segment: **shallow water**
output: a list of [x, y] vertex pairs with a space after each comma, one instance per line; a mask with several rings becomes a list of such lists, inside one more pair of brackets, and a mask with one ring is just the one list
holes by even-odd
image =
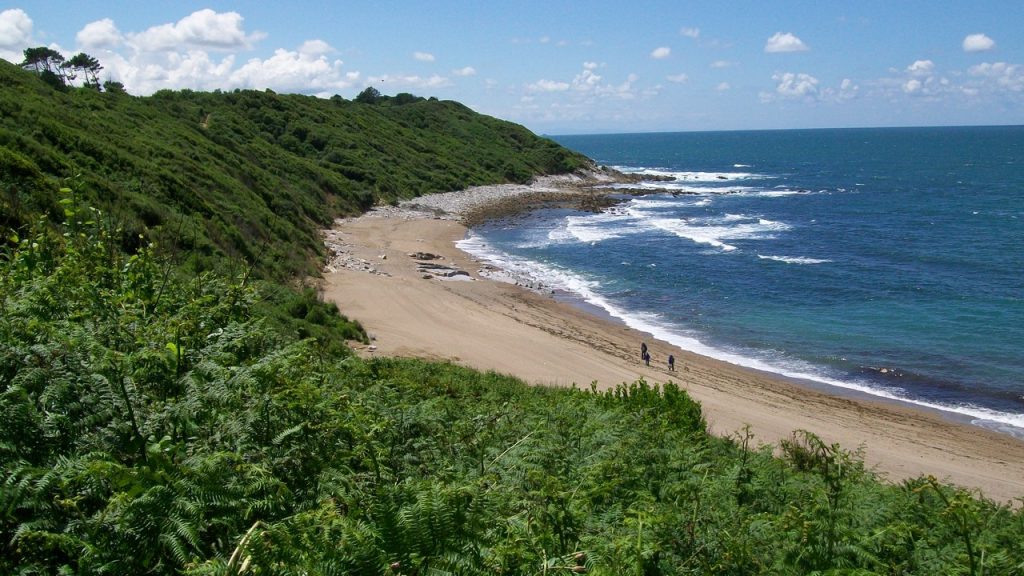
[[572, 293], [634, 327], [691, 350], [747, 366], [952, 411], [988, 427], [1024, 437], [1024, 171], [1024, 127], [991, 127], [694, 133], [557, 137], [559, 142], [620, 170], [674, 176], [676, 180], [644, 182], [653, 195], [621, 197], [622, 203], [597, 215], [553, 208], [476, 228], [461, 247], [495, 263]]

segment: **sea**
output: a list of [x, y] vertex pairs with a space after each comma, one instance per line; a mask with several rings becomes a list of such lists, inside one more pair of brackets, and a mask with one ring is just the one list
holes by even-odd
[[558, 294], [683, 349], [790, 378], [840, 394], [867, 395], [943, 411], [952, 418], [1024, 438], [1024, 126], [694, 132], [557, 136], [552, 139], [607, 166], [642, 176], [639, 183], [610, 190], [618, 203], [597, 213], [552, 207], [475, 227], [458, 246], [478, 258], [546, 285]]

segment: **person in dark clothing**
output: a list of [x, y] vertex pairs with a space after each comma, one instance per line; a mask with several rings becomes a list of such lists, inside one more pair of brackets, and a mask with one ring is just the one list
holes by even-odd
[[648, 350], [648, 348], [645, 342], [642, 342], [641, 347], [641, 359], [645, 361], [647, 360]]
[[643, 357], [646, 365], [649, 366], [650, 364], [650, 359], [651, 357], [649, 353], [645, 350], [643, 353]]
[[667, 362], [668, 362], [668, 367], [670, 371], [675, 371], [675, 362], [674, 355], [669, 354]]

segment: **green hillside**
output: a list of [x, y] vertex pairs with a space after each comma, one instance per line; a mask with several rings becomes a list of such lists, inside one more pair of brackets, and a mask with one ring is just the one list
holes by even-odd
[[533, 175], [570, 172], [588, 163], [586, 159], [515, 124], [480, 115], [457, 103], [404, 95], [375, 98], [368, 103], [254, 91], [214, 92], [162, 91], [148, 97], [84, 89], [57, 90], [37, 76], [0, 59], [0, 202], [1, 226], [11, 229], [24, 225], [34, 212], [59, 215], [56, 190], [67, 184], [119, 221], [124, 248], [136, 248], [141, 233], [165, 251], [186, 254], [195, 268], [217, 268], [223, 256], [255, 265], [258, 275], [279, 278], [317, 273], [323, 250], [318, 231], [339, 215], [356, 214], [380, 203], [483, 184], [529, 180]]
[[659, 389], [640, 381], [608, 392], [530, 387], [508, 377], [425, 361], [393, 359], [363, 360], [273, 331], [252, 305], [261, 296], [251, 285], [210, 274], [185, 282], [167, 281], [160, 261], [148, 250], [129, 256], [117, 252], [103, 222], [77, 224], [80, 207], [65, 203], [75, 218], [55, 236], [35, 231], [0, 256], [0, 574], [374, 575], [805, 575], [1010, 575], [1024, 572], [1024, 513], [925, 477], [887, 486], [866, 469], [860, 456], [799, 431], [777, 449], [755, 446], [743, 431], [726, 440], [708, 434], [700, 406], [673, 383]]
[[253, 92], [216, 93], [168, 92], [145, 98], [86, 89], [59, 90], [0, 60], [0, 523], [0, 574], [337, 575], [553, 575], [815, 574], [838, 575], [1024, 574], [1024, 512], [926, 477], [887, 485], [866, 468], [860, 454], [799, 431], [779, 446], [755, 446], [744, 430], [726, 439], [709, 435], [700, 405], [673, 383], [655, 388], [640, 380], [608, 391], [530, 387], [512, 378], [414, 359], [360, 359], [343, 343], [366, 334], [294, 279], [318, 270], [319, 230], [335, 216], [415, 194], [570, 170], [588, 161], [512, 124], [475, 114], [459, 104], [400, 96], [355, 102]]

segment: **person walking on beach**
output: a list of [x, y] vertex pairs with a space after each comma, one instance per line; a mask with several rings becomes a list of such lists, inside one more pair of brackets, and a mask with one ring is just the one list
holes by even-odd
[[668, 367], [670, 371], [675, 371], [675, 362], [674, 355], [670, 354], [667, 361], [668, 363]]
[[641, 347], [641, 359], [645, 361], [647, 360], [648, 352], [648, 348], [645, 342], [642, 342]]
[[643, 353], [643, 358], [645, 362], [645, 363], [648, 367], [650, 364], [650, 359], [651, 357], [649, 353], [645, 350]]

